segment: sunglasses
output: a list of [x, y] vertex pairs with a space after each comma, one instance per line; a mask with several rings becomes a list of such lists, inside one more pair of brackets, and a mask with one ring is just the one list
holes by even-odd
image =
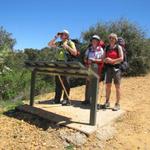
[[62, 33], [61, 36], [69, 36], [65, 33]]

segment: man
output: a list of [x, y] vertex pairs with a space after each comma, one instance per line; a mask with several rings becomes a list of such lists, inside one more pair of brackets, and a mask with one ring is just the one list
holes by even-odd
[[[56, 57], [57, 61], [64, 62], [70, 61], [69, 60], [68, 56], [69, 58], [72, 54], [72, 56], [76, 56], [77, 55], [77, 51], [75, 45], [69, 38], [69, 32], [66, 30], [61, 31], [63, 32], [58, 32], [56, 36], [47, 44], [51, 47], [56, 48], [60, 47], [59, 48], [57, 52]], [[68, 95], [69, 95], [70, 91], [70, 87], [69, 78], [65, 76], [61, 76], [61, 79], [66, 89], [66, 92], [64, 92], [63, 98], [62, 105], [70, 105], [70, 102], [67, 95]], [[55, 91], [55, 97], [53, 102], [56, 104], [60, 103], [61, 98], [63, 89], [62, 85], [58, 76], [56, 76], [55, 79], [56, 86]], [[56, 41], [59, 37], [61, 40], [60, 42], [56, 42]], [[65, 93], [67, 92], [67, 94]]]
[[114, 82], [116, 90], [116, 102], [114, 107], [113, 110], [116, 111], [120, 109], [120, 90], [121, 74], [120, 65], [123, 60], [124, 56], [123, 55], [123, 51], [121, 46], [117, 44], [118, 40], [118, 38], [116, 34], [112, 33], [109, 36], [109, 44], [106, 48], [104, 61], [106, 66], [106, 97], [106, 101], [104, 105], [104, 108], [108, 108], [110, 105], [110, 96], [111, 92], [112, 80], [114, 80]]

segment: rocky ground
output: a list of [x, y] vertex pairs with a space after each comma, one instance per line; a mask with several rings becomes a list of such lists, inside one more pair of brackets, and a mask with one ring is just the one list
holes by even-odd
[[[97, 132], [89, 137], [81, 133], [74, 130], [59, 126], [49, 121], [43, 119], [36, 116], [21, 112], [17, 111], [10, 111], [4, 114], [0, 114], [0, 149], [7, 150], [61, 150], [66, 149], [70, 150], [74, 149], [89, 150], [98, 150], [102, 149], [107, 150], [132, 150], [136, 149], [149, 150], [150, 148], [150, 85], [150, 75], [146, 75], [148, 76], [142, 77], [126, 78], [122, 80], [122, 101], [121, 103], [122, 109], [126, 110], [125, 115], [120, 118], [114, 123], [97, 130]], [[72, 89], [71, 96], [72, 99], [83, 99], [84, 87], [77, 87], [79, 88]], [[112, 95], [111, 99], [112, 101], [111, 105], [114, 106], [115, 94], [113, 87]], [[41, 97], [46, 99], [53, 96], [51, 94], [46, 94]], [[1, 113], [3, 109], [1, 108]]]

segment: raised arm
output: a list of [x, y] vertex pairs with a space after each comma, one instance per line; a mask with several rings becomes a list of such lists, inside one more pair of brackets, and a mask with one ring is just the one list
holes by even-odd
[[56, 41], [58, 37], [58, 35], [56, 35], [48, 44], [49, 48], [50, 47], [56, 48], [57, 46], [56, 45]]

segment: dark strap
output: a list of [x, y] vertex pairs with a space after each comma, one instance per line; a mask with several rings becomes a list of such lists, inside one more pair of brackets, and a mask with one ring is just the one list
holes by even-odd
[[117, 53], [119, 53], [119, 47], [118, 49], [119, 45], [117, 43], [115, 47], [116, 48], [110, 49], [110, 45], [109, 44], [106, 48], [106, 53], [110, 50], [117, 50]]

